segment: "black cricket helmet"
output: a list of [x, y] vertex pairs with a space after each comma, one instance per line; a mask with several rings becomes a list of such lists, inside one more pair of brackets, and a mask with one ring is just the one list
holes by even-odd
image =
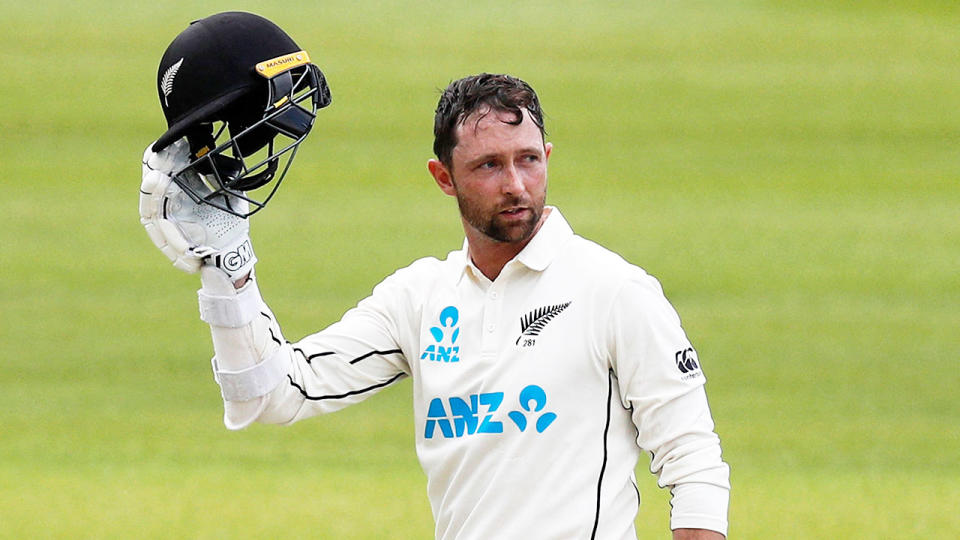
[[[246, 12], [223, 12], [195, 21], [179, 34], [167, 48], [160, 62], [157, 79], [159, 97], [169, 128], [151, 148], [157, 152], [185, 136], [189, 143], [191, 163], [174, 174], [174, 180], [195, 201], [208, 204], [241, 217], [246, 217], [263, 208], [276, 191], [289, 168], [298, 147], [312, 128], [317, 110], [330, 104], [331, 95], [323, 74], [306, 53], [279, 27], [265, 18]], [[204, 186], [198, 186], [192, 172], [200, 173]], [[260, 189], [255, 200], [251, 192]]]

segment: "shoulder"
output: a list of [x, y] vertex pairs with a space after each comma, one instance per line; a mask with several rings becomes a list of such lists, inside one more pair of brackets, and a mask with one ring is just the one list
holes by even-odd
[[585, 277], [589, 277], [592, 282], [605, 289], [619, 290], [629, 283], [663, 294], [659, 281], [640, 266], [629, 261], [619, 254], [593, 241], [578, 235], [573, 235], [564, 248], [560, 260], [563, 266]]
[[598, 319], [599, 327], [609, 328], [620, 327], [634, 327], [644, 320], [653, 321], [679, 326], [680, 321], [676, 311], [666, 296], [660, 281], [640, 266], [632, 263], [619, 254], [591, 240], [575, 235], [568, 242], [558, 260], [564, 283], [575, 284], [581, 291], [581, 296], [589, 299], [589, 306]]
[[373, 289], [371, 294], [359, 302], [357, 307], [381, 313], [399, 324], [403, 320], [408, 322], [418, 320], [421, 307], [430, 296], [439, 289], [446, 288], [445, 284], [456, 284], [456, 265], [454, 261], [456, 252], [452, 252], [447, 258], [442, 260], [435, 257], [426, 257], [418, 259], [386, 276]]
[[406, 266], [398, 269], [382, 280], [378, 287], [400, 288], [410, 290], [422, 290], [437, 286], [446, 282], [454, 283], [458, 278], [463, 268], [464, 256], [462, 250], [450, 252], [445, 259], [430, 256], [417, 259]]

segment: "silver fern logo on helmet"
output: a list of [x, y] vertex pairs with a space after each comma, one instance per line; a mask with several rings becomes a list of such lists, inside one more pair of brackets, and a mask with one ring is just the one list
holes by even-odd
[[172, 92], [174, 80], [180, 67], [183, 62], [184, 58], [182, 58], [166, 70], [161, 80], [161, 90], [163, 93], [165, 106], [169, 108], [168, 97]]

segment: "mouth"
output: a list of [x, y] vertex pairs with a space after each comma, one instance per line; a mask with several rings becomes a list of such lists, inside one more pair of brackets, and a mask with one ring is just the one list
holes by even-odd
[[515, 218], [524, 217], [530, 210], [525, 207], [512, 207], [505, 209], [498, 213], [508, 218]]

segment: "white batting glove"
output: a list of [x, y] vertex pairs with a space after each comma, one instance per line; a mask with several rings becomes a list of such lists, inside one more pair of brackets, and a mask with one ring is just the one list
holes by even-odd
[[[197, 203], [173, 181], [172, 175], [190, 163], [188, 142], [183, 138], [157, 153], [151, 150], [152, 144], [144, 151], [139, 207], [141, 222], [151, 240], [176, 267], [188, 273], [195, 273], [204, 265], [214, 266], [224, 272], [233, 281], [250, 273], [257, 261], [249, 237], [249, 221], [206, 204]], [[213, 191], [196, 172], [190, 171], [180, 176], [199, 194], [208, 194]], [[230, 204], [244, 212], [248, 202], [234, 197]]]

